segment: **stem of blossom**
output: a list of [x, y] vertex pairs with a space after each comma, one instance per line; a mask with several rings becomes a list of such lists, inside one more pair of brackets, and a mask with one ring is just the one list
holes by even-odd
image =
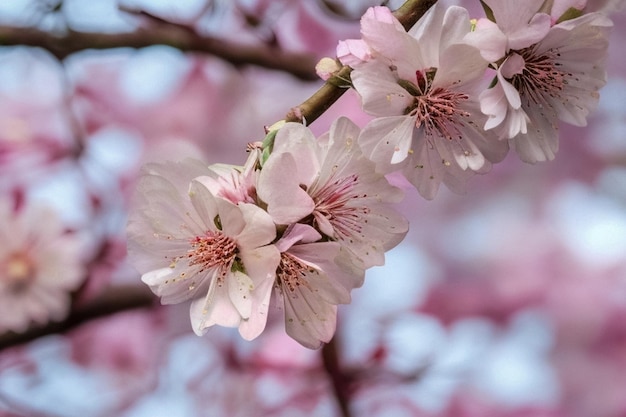
[[333, 391], [337, 400], [339, 408], [343, 417], [351, 417], [349, 402], [348, 382], [347, 378], [342, 371], [340, 367], [340, 363], [338, 355], [336, 337], [335, 335], [328, 343], [324, 344], [321, 351], [324, 368], [325, 369], [332, 384]]
[[0, 335], [0, 350], [28, 342], [44, 336], [61, 333], [69, 330], [85, 322], [96, 318], [109, 316], [115, 313], [137, 308], [149, 307], [155, 303], [155, 298], [151, 291], [145, 286], [131, 285], [133, 286], [122, 286], [114, 287], [104, 292], [97, 298], [91, 301], [83, 307], [74, 309], [64, 321], [56, 323], [50, 323], [41, 327], [33, 327], [23, 333], [8, 332]]
[[[340, 70], [327, 80], [325, 84], [308, 99], [298, 106], [291, 109], [284, 119], [288, 122], [294, 122], [310, 124], [320, 116], [347, 91], [350, 86], [349, 82], [352, 69], [348, 66], [343, 66]], [[431, 7], [438, 1], [436, 0], [407, 0], [402, 6], [393, 13], [406, 30], [410, 29], [426, 12]]]

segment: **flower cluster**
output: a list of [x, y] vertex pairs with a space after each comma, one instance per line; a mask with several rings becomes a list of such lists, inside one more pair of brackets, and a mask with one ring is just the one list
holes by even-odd
[[491, 164], [503, 160], [510, 144], [524, 161], [531, 163], [553, 159], [558, 147], [558, 120], [583, 127], [590, 111], [598, 104], [598, 91], [605, 83], [604, 63], [611, 20], [599, 12], [583, 13], [586, 5], [572, 2], [555, 2], [559, 15], [553, 16], [543, 0], [523, 2], [488, 0], [482, 2], [489, 17], [472, 21], [464, 8], [454, 6], [447, 8], [437, 2], [408, 33], [387, 7], [370, 8], [361, 20], [362, 39], [340, 42], [336, 52], [342, 64], [353, 66], [352, 84], [361, 97], [364, 111], [377, 117], [364, 128], [361, 141], [364, 153], [374, 161], [381, 172], [401, 171], [425, 198], [433, 199], [441, 182], [454, 190], [461, 188], [470, 174], [489, 171]]
[[408, 229], [407, 221], [388, 205], [401, 200], [402, 192], [390, 185], [382, 174], [376, 172], [374, 164], [364, 157], [358, 146], [359, 128], [347, 119], [341, 118], [334, 123], [329, 133], [317, 140], [308, 127], [295, 123], [288, 123], [268, 135], [273, 151], [267, 156], [258, 146], [252, 146], [249, 159], [243, 167], [216, 165], [207, 167], [195, 161], [147, 166], [138, 186], [138, 206], [129, 219], [129, 254], [142, 274], [142, 278], [166, 305], [191, 300], [191, 320], [194, 331], [200, 335], [213, 325], [236, 327], [245, 339], [254, 339], [264, 330], [271, 301], [284, 308], [287, 333], [305, 346], [314, 348], [331, 339], [335, 329], [337, 304], [350, 302], [350, 290], [361, 285], [366, 268], [384, 263], [384, 252], [401, 241]]
[[[425, 199], [434, 199], [441, 183], [458, 191], [473, 174], [488, 172], [493, 164], [502, 161], [511, 146], [525, 162], [552, 160], [558, 148], [558, 121], [582, 126], [598, 100], [598, 89], [605, 84], [604, 62], [611, 22], [603, 13], [587, 11], [585, 2], [529, 0], [522, 5], [510, 0], [483, 0], [486, 17], [472, 21], [466, 8], [436, 4], [408, 31], [387, 7], [370, 7], [361, 20], [361, 39], [342, 40], [336, 49], [339, 62], [352, 68], [350, 84], [361, 97], [363, 110], [374, 117], [362, 130], [346, 118], [337, 119], [328, 133], [316, 139], [308, 127], [297, 123], [277, 123], [262, 143], [250, 145], [250, 157], [243, 167], [220, 165], [205, 166], [196, 162], [148, 166], [139, 185], [139, 202], [129, 222], [129, 252], [144, 280], [166, 305], [191, 300], [191, 320], [195, 333], [202, 334], [213, 325], [236, 327], [245, 339], [255, 339], [265, 328], [271, 302], [284, 308], [286, 332], [306, 347], [316, 348], [333, 337], [338, 304], [350, 302], [350, 290], [361, 285], [366, 269], [384, 262], [384, 252], [399, 243], [407, 231], [407, 221], [389, 205], [401, 201], [402, 191], [391, 186], [384, 175], [400, 171]], [[333, 71], [327, 60], [317, 68], [327, 79]]]

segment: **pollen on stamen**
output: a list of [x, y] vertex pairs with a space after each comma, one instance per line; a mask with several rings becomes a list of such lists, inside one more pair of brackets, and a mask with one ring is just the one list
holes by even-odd
[[208, 269], [219, 268], [220, 272], [216, 277], [223, 279], [228, 273], [236, 257], [238, 250], [236, 243], [231, 237], [225, 235], [220, 231], [215, 232], [211, 231], [207, 231], [204, 236], [196, 236], [189, 241], [191, 247], [187, 252], [186, 256], [189, 260], [189, 266], [198, 266], [200, 267], [198, 272], [202, 272]]
[[531, 46], [519, 52], [524, 60], [525, 64], [524, 68], [521, 74], [515, 74], [511, 80], [512, 85], [519, 91], [521, 96], [525, 97], [528, 101], [534, 104], [547, 104], [546, 98], [550, 97], [555, 98], [559, 98], [564, 87], [568, 82], [567, 77], [572, 75], [560, 70], [555, 60], [559, 53], [552, 51], [546, 51], [543, 55], [538, 55]]
[[323, 186], [311, 194], [316, 204], [315, 211], [320, 215], [328, 219], [334, 230], [341, 237], [345, 237], [361, 231], [361, 216], [358, 208], [349, 203], [356, 198], [364, 198], [368, 195], [360, 195], [355, 192], [355, 188], [359, 181], [358, 175], [354, 174], [349, 176], [338, 178], [333, 181], [330, 180]]
[[460, 119], [467, 118], [471, 115], [460, 107], [461, 104], [470, 98], [467, 94], [450, 91], [442, 88], [426, 91], [423, 95], [415, 96], [413, 105], [407, 109], [407, 113], [416, 116], [415, 125], [418, 128], [424, 128], [429, 136], [441, 137], [450, 140], [460, 136], [459, 131], [459, 127], [463, 127], [463, 123]]
[[277, 285], [282, 291], [286, 290], [290, 292], [292, 297], [297, 297], [296, 290], [301, 287], [305, 287], [312, 291], [306, 279], [305, 280], [306, 275], [311, 273], [315, 270], [302, 262], [289, 253], [281, 253], [281, 259], [276, 272]]

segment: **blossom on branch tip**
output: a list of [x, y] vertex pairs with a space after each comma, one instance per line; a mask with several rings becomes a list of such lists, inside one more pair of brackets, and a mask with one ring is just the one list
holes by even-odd
[[[590, 13], [552, 25], [549, 15], [537, 12], [544, 1], [540, 0], [529, 1], [520, 11], [516, 3], [487, 0], [497, 22], [477, 26], [476, 31], [467, 36], [468, 43], [487, 45], [504, 39], [502, 54], [487, 50], [486, 54], [492, 59], [498, 71], [493, 86], [480, 95], [481, 109], [489, 118], [485, 124], [485, 129], [495, 131], [501, 139], [510, 139], [512, 145], [522, 160], [531, 163], [553, 159], [558, 149], [558, 120], [578, 126], [584, 126], [588, 115], [597, 105], [599, 97], [598, 90], [607, 82], [604, 67], [608, 45], [608, 34], [612, 23], [607, 17], [599, 13]], [[521, 22], [515, 26], [512, 22]]]
[[236, 204], [214, 195], [199, 181], [192, 179], [207, 173], [208, 168], [186, 162], [175, 164], [152, 165], [143, 175], [138, 186], [138, 205], [131, 213], [128, 227], [129, 257], [142, 275], [142, 279], [161, 300], [164, 305], [192, 300], [190, 311], [193, 330], [200, 335], [213, 325], [237, 327], [242, 337], [249, 340], [258, 336], [266, 325], [269, 297], [263, 288], [272, 288], [274, 273], [279, 261], [279, 252], [271, 243], [276, 235], [274, 223], [266, 212], [255, 205], [247, 203]]
[[365, 155], [376, 163], [379, 172], [401, 171], [425, 198], [433, 199], [441, 181], [453, 189], [461, 189], [465, 180], [475, 173], [489, 170], [492, 162], [498, 162], [507, 154], [508, 146], [493, 135], [483, 130], [484, 118], [478, 104], [478, 96], [487, 64], [478, 49], [466, 44], [463, 37], [472, 29], [467, 11], [459, 7], [447, 8], [436, 3], [407, 33], [390, 12], [365, 15], [361, 22], [362, 41], [368, 46], [372, 58], [356, 66], [351, 76], [354, 87], [361, 97], [363, 110], [376, 117], [363, 130], [358, 141]]
[[0, 333], [5, 331], [24, 332], [33, 324], [40, 325], [66, 318], [70, 310], [70, 293], [78, 288], [86, 278], [81, 252], [81, 243], [76, 235], [66, 232], [57, 213], [43, 206], [28, 204], [16, 212], [3, 200], [0, 204], [0, 289]]
[[346, 118], [339, 118], [331, 127], [330, 132], [317, 140], [311, 131], [301, 124], [287, 123], [276, 135], [273, 152], [261, 171], [257, 190], [260, 200], [267, 204], [267, 210], [277, 224], [284, 225], [300, 222], [312, 225], [327, 239], [340, 243], [352, 256], [355, 265], [363, 269], [384, 264], [384, 253], [402, 240], [408, 229], [408, 221], [388, 205], [402, 200], [403, 194], [399, 189], [392, 187], [382, 174], [376, 173], [374, 164], [363, 155], [358, 145], [359, 128]]

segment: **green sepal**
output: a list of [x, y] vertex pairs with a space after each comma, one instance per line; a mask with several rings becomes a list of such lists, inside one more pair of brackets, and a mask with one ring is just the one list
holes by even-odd
[[240, 272], [247, 275], [247, 273], [244, 265], [242, 261], [239, 257], [236, 257], [233, 262], [231, 266], [231, 272]]
[[279, 129], [275, 129], [269, 131], [263, 141], [261, 146], [263, 150], [260, 159], [260, 163], [261, 167], [263, 166], [269, 157], [273, 149], [274, 141], [276, 135]]
[[556, 24], [569, 20], [571, 20], [579, 17], [583, 15], [583, 11], [579, 9], [573, 8], [575, 7], [571, 7], [567, 10], [557, 19]]
[[486, 17], [490, 20], [494, 22], [496, 22], [496, 20], [493, 12], [491, 8], [482, 0], [480, 0], [480, 2], [484, 10]]

